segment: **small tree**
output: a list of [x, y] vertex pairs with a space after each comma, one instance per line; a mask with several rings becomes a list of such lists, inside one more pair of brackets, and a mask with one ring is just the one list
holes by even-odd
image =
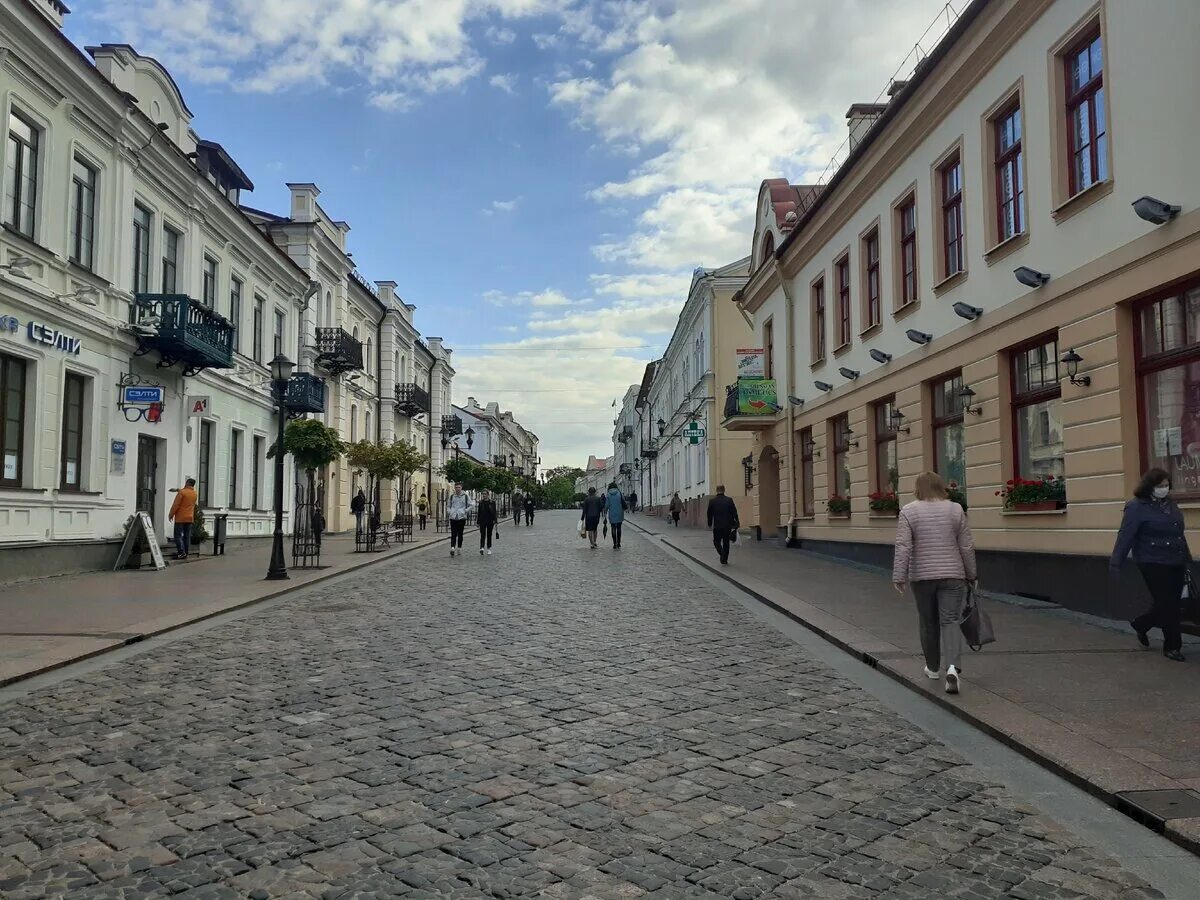
[[469, 488], [474, 472], [477, 467], [473, 460], [460, 456], [448, 461], [441, 467], [440, 472], [451, 484], [461, 483], [465, 488]]
[[[316, 470], [336, 461], [344, 454], [346, 446], [335, 430], [314, 419], [297, 419], [287, 424], [284, 435], [284, 452], [291, 455], [296, 466], [311, 475]], [[275, 458], [278, 442], [274, 442], [267, 454], [268, 458]]]

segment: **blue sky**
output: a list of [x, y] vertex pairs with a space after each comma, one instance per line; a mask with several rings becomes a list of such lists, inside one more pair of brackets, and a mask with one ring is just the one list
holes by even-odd
[[[66, 30], [77, 43], [126, 42], [162, 61], [181, 86], [200, 136], [223, 143], [257, 185], [244, 202], [273, 211], [287, 211], [286, 181], [316, 181], [326, 211], [351, 223], [350, 246], [360, 271], [371, 280], [395, 279], [425, 335], [441, 335], [456, 352], [456, 399], [497, 400], [542, 436], [544, 464], [583, 464], [588, 453], [611, 452], [611, 403], [666, 344], [695, 266], [717, 267], [748, 254], [757, 183], [781, 175], [801, 183], [822, 170], [844, 138], [843, 113], [850, 103], [874, 99], [943, 6], [943, 0], [605, 0], [99, 0], [76, 4]], [[945, 25], [925, 34], [926, 51]]]

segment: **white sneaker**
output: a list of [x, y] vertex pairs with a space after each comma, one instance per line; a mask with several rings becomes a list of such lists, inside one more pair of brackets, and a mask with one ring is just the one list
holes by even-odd
[[947, 670], [945, 688], [946, 693], [951, 694], [959, 694], [959, 677], [957, 669], [953, 666], [949, 666]]
[[937, 680], [941, 678], [941, 674], [940, 671], [931, 670], [926, 666], [924, 669], [925, 676], [931, 680]]
[[486, 552], [486, 555], [492, 555], [492, 549], [488, 548]]

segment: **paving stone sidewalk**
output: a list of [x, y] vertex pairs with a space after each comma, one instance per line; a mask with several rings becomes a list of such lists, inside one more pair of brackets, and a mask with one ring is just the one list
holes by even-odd
[[1153, 653], [1140, 649], [1126, 623], [1105, 622], [1037, 603], [988, 602], [987, 608], [996, 626], [998, 642], [965, 659], [964, 692], [952, 701], [941, 693], [941, 685], [923, 677], [915, 608], [910, 597], [897, 597], [885, 572], [744, 538], [736, 544], [729, 567], [718, 567], [709, 531], [675, 527], [654, 516], [635, 516], [632, 524], [648, 531], [918, 691], [948, 705], [968, 719], [1116, 805], [1162, 801], [1165, 795], [1127, 792], [1181, 791], [1191, 810], [1182, 809], [1160, 824], [1175, 840], [1195, 850], [1200, 843], [1200, 642], [1186, 637], [1189, 660], [1183, 665], [1163, 659], [1156, 638]]
[[419, 554], [420, 564], [388, 563], [297, 594], [267, 610], [15, 699], [0, 715], [0, 894], [7, 898], [177, 896], [195, 898], [537, 897], [854, 898], [1096, 898], [1136, 900], [1164, 895], [1009, 794], [950, 748], [903, 719], [634, 533], [621, 552], [587, 550], [569, 514], [545, 514], [533, 529], [507, 530], [493, 556]]

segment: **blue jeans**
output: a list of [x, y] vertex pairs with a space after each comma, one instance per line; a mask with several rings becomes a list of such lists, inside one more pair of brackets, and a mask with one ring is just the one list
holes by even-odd
[[188, 556], [190, 549], [192, 523], [175, 523], [174, 528], [174, 541], [177, 552], [180, 556]]

